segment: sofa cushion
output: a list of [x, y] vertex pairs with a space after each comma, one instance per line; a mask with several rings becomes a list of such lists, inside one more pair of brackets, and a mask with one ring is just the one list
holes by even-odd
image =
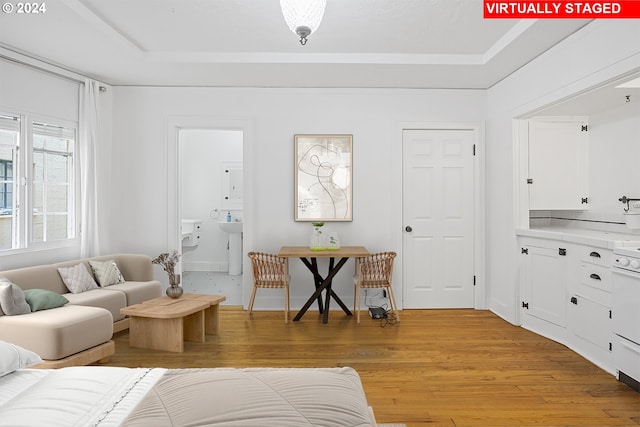
[[126, 281], [148, 281], [153, 280], [154, 274], [153, 264], [151, 262], [151, 258], [145, 255], [139, 254], [111, 254], [113, 255], [100, 256], [91, 258], [91, 260], [103, 261], [112, 260], [116, 263]]
[[81, 263], [71, 267], [61, 267], [57, 269], [63, 281], [68, 289], [71, 293], [79, 293], [98, 288], [98, 286], [83, 263]]
[[113, 319], [110, 312], [104, 309], [96, 307], [89, 307], [70, 304], [64, 307], [40, 311], [22, 316], [0, 316], [0, 339], [14, 343], [38, 354], [43, 360], [58, 360], [104, 343], [110, 340], [113, 334]]
[[144, 302], [145, 301], [159, 297], [162, 295], [163, 285], [158, 281], [147, 281], [143, 282], [127, 281], [126, 283], [109, 286], [107, 290], [119, 290], [126, 294], [126, 301], [128, 306]]
[[104, 287], [116, 284], [123, 283], [125, 280], [116, 263], [112, 260], [103, 261], [89, 260], [89, 262], [97, 282], [98, 282], [99, 286]]
[[27, 304], [23, 290], [18, 286], [5, 279], [0, 277], [0, 307], [5, 315], [17, 315], [29, 313], [31, 312], [30, 306]]
[[31, 289], [24, 291], [26, 301], [30, 307], [32, 313], [33, 312], [57, 308], [61, 307], [69, 302], [65, 297], [55, 292], [43, 289]]
[[42, 359], [36, 354], [17, 345], [4, 341], [0, 341], [0, 377], [15, 371], [15, 370], [24, 368], [42, 362]]
[[68, 293], [64, 295], [69, 301], [71, 305], [76, 305], [98, 307], [108, 310], [111, 314], [115, 322], [118, 321], [126, 317], [120, 313], [120, 309], [127, 306], [127, 297], [123, 292], [116, 290], [112, 290], [110, 287], [106, 289], [96, 289], [76, 294]]

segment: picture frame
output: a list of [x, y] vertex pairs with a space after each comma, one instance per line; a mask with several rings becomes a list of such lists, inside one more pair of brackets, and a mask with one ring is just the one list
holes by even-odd
[[353, 135], [347, 134], [296, 134], [294, 138], [295, 156], [295, 221], [323, 222], [332, 221], [352, 221], [352, 179]]

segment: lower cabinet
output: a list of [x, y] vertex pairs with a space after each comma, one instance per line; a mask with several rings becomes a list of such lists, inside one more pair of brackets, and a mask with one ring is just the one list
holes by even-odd
[[521, 247], [521, 306], [523, 316], [532, 316], [562, 327], [566, 326], [566, 311], [567, 307], [566, 300], [567, 284], [566, 245], [556, 241], [539, 239], [523, 239]]
[[615, 375], [613, 360], [612, 347], [615, 343], [612, 324], [611, 299], [611, 281], [610, 266], [612, 250], [558, 240], [520, 237], [519, 241], [521, 254], [520, 267], [521, 322], [522, 326], [546, 337], [562, 343], [566, 345], [603, 369]]
[[611, 308], [591, 300], [580, 295], [572, 295], [570, 301], [568, 316], [568, 328], [573, 335], [602, 350], [611, 351], [613, 338], [611, 315], [612, 317]]

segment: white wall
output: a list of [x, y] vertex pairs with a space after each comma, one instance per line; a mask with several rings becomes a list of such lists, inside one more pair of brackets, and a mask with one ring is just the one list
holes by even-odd
[[627, 104], [624, 99], [625, 92], [621, 89], [619, 107], [589, 116], [589, 215], [595, 220], [623, 222], [623, 205], [618, 199], [624, 195], [631, 198], [640, 198], [640, 99], [636, 99]]
[[[392, 174], [402, 169], [394, 162], [401, 162], [401, 142], [398, 138], [397, 123], [404, 122], [484, 121], [485, 91], [448, 90], [264, 89], [119, 87], [115, 89], [113, 158], [119, 161], [118, 173], [113, 175], [112, 198], [119, 201], [109, 213], [113, 228], [109, 244], [110, 251], [141, 252], [153, 256], [171, 246], [167, 211], [176, 201], [167, 199], [168, 186], [175, 185], [175, 176], [167, 176], [172, 159], [167, 156], [170, 134], [167, 124], [176, 117], [191, 117], [206, 121], [242, 120], [250, 124], [250, 131], [245, 133], [244, 150], [245, 192], [254, 195], [245, 201], [245, 229], [244, 250], [278, 251], [282, 244], [307, 245], [311, 229], [310, 223], [294, 221], [294, 179], [293, 138], [296, 133], [323, 133], [354, 134], [353, 195], [354, 221], [346, 223], [331, 223], [330, 228], [338, 232], [342, 245], [363, 244], [370, 250], [399, 250], [392, 244], [401, 240], [402, 224], [394, 222], [392, 214], [402, 208], [390, 203], [393, 193], [401, 191], [401, 178]], [[301, 263], [292, 259], [292, 307], [302, 306], [312, 285], [310, 275]], [[351, 275], [354, 267], [349, 263], [334, 282], [340, 295], [352, 295]], [[281, 307], [281, 294], [271, 299], [266, 295], [256, 303]], [[250, 275], [244, 275], [245, 303], [250, 289]]]
[[504, 80], [488, 91], [488, 118], [486, 130], [487, 146], [487, 218], [488, 249], [487, 281], [489, 285], [489, 306], [492, 311], [514, 323], [518, 323], [517, 252], [515, 230], [521, 220], [513, 206], [520, 204], [518, 186], [514, 193], [514, 151], [512, 127], [512, 120], [551, 104], [609, 81], [621, 75], [640, 69], [640, 20], [595, 20], [587, 26]]
[[[242, 162], [243, 142], [243, 133], [238, 131], [207, 129], [182, 129], [180, 135], [182, 206], [182, 219], [197, 219], [202, 221], [199, 243], [196, 247], [182, 247], [183, 271], [228, 271], [228, 235], [219, 228], [217, 222], [225, 220], [227, 210], [223, 210], [222, 178], [224, 162]], [[242, 210], [232, 210], [233, 219], [242, 219]]]

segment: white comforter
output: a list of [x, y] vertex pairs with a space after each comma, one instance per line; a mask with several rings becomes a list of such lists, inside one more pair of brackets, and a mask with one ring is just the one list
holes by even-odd
[[357, 372], [350, 368], [318, 369], [271, 369], [265, 368], [243, 369], [189, 369], [177, 370], [105, 367], [75, 367], [56, 370], [20, 370], [0, 378], [0, 427], [60, 427], [164, 426], [370, 426], [374, 425]]
[[0, 426], [5, 427], [73, 427], [85, 427], [98, 425], [102, 427], [119, 426], [131, 411], [164, 373], [164, 369], [136, 369], [109, 367], [72, 367], [56, 370], [46, 370], [30, 369], [19, 370], [0, 378]]

